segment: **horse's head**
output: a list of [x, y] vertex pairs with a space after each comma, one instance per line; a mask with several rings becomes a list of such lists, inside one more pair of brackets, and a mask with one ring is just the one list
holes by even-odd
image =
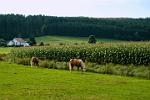
[[34, 65], [38, 65], [36, 66], [40, 65], [37, 63], [39, 63], [39, 59], [36, 57], [32, 57], [31, 60], [31, 66]]
[[86, 67], [83, 61], [81, 59], [81, 63], [82, 71], [86, 72], [84, 71], [86, 71]]

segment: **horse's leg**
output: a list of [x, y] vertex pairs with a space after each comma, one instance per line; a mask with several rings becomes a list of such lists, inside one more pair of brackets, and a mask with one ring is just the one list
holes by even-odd
[[37, 63], [37, 67], [39, 67], [39, 60]]
[[36, 69], [38, 65], [38, 64], [36, 61], [35, 66]]
[[77, 66], [77, 70], [79, 71], [79, 66]]
[[81, 64], [81, 68], [82, 72], [85, 72], [86, 68], [84, 62], [82, 60]]
[[74, 70], [74, 66], [73, 65], [71, 66], [72, 70]]
[[35, 62], [33, 62], [33, 67], [35, 67]]
[[31, 60], [30, 65], [31, 63], [31, 67], [33, 67], [33, 62]]
[[85, 64], [83, 62], [83, 70], [85, 73], [86, 69]]
[[83, 67], [81, 65], [81, 72], [83, 72]]
[[37, 68], [39, 65], [39, 63], [37, 63]]

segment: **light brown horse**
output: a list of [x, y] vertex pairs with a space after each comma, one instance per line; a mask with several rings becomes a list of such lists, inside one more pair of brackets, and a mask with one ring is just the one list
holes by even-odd
[[31, 67], [34, 66], [39, 66], [39, 59], [36, 57], [32, 57], [30, 63], [31, 63]]
[[69, 67], [70, 73], [75, 65], [76, 66], [79, 72], [79, 67], [80, 67], [82, 72], [85, 71], [85, 66], [84, 62], [80, 59], [70, 59], [69, 63]]

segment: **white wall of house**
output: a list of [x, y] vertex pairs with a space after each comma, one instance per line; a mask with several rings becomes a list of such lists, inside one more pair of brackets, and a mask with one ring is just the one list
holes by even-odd
[[17, 41], [15, 38], [6, 45], [10, 46], [14, 46], [12, 45], [19, 46], [30, 46], [29, 43], [25, 42], [21, 42]]
[[14, 45], [14, 43], [15, 42], [11, 41], [10, 42], [9, 41], [7, 45], [10, 46]]
[[14, 37], [13, 42], [14, 42], [16, 46], [20, 46], [21, 44], [21, 42], [18, 42]]
[[23, 44], [25, 48], [25, 46], [30, 46], [29, 43], [25, 43]]

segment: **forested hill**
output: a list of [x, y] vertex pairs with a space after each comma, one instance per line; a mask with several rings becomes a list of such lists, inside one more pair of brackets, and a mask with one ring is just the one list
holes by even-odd
[[97, 18], [77, 17], [64, 17], [46, 16], [40, 15], [30, 16], [16, 15], [12, 14], [2, 15], [1, 13], [0, 18], [0, 38], [2, 38], [8, 40], [18, 36], [25, 37], [34, 36], [53, 35], [73, 36], [80, 37], [88, 36], [92, 34], [100, 38], [108, 38], [124, 40], [150, 40], [150, 18], [141, 18], [137, 19], [129, 18]]

